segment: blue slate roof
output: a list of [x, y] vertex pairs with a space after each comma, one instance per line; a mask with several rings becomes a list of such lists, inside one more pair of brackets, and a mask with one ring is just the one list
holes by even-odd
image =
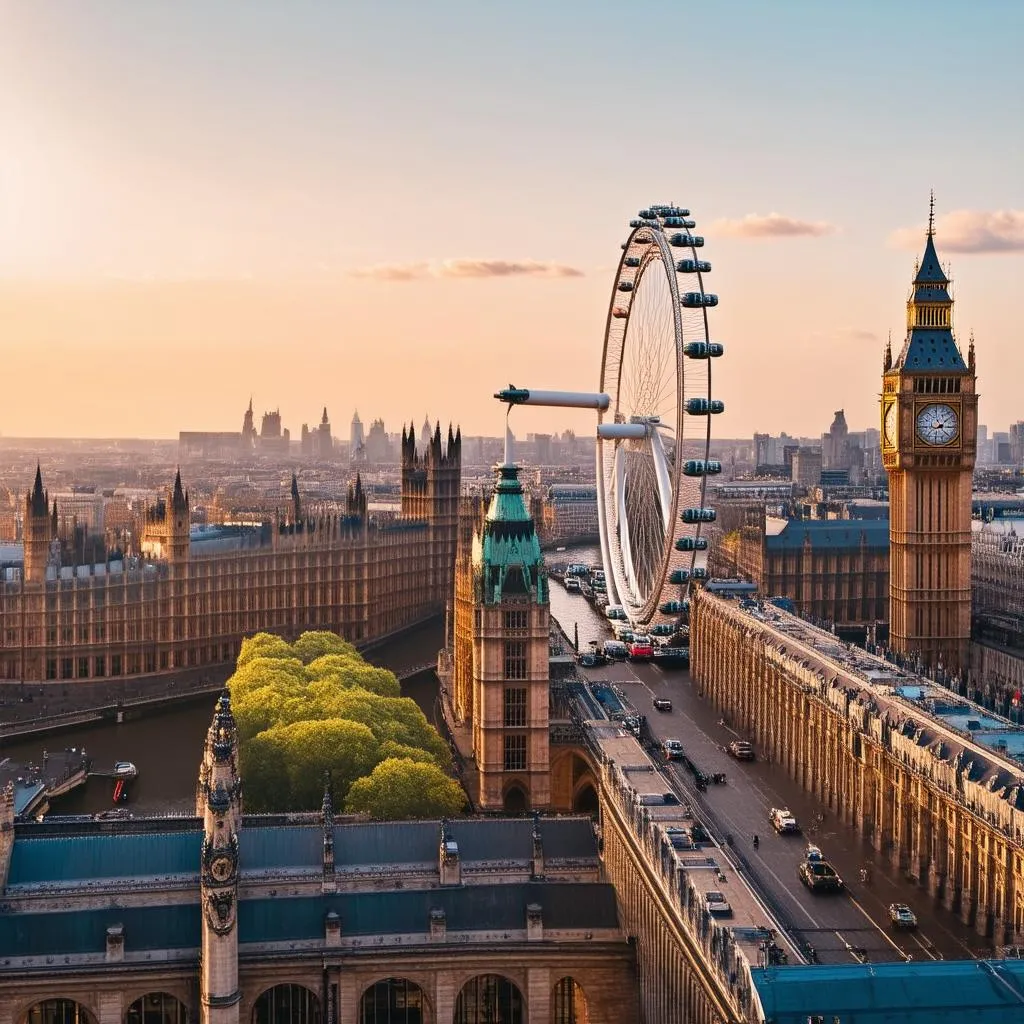
[[288, 827], [245, 827], [240, 835], [239, 862], [241, 871], [260, 871], [278, 868], [308, 868], [318, 870], [322, 868], [323, 846], [323, 834], [321, 829], [314, 826], [292, 826]]
[[7, 886], [95, 880], [180, 875], [199, 876], [202, 832], [126, 833], [36, 838], [17, 838], [14, 844]]
[[[345, 893], [292, 898], [244, 899], [239, 903], [239, 942], [258, 943], [324, 939], [324, 916], [331, 910], [340, 916], [343, 935], [427, 933], [432, 909], [444, 909], [449, 930], [509, 930], [525, 928], [527, 904], [540, 904], [545, 927], [556, 929], [595, 929], [619, 927], [615, 890], [609, 883], [524, 883], [471, 886], [446, 889]], [[180, 905], [118, 908], [69, 912], [0, 914], [0, 958], [19, 956], [55, 956], [104, 952], [107, 927], [123, 925], [126, 952], [154, 949], [197, 950], [201, 942], [199, 902]]]
[[475, 930], [509, 930], [525, 928], [527, 904], [536, 903], [542, 907], [544, 927], [556, 929], [593, 929], [618, 927], [618, 915], [614, 887], [607, 883], [527, 883], [519, 884], [476, 885], [447, 889], [349, 893], [286, 899], [243, 900], [239, 906], [239, 943], [311, 940], [323, 937], [325, 913], [332, 911], [339, 915], [343, 935], [422, 933], [428, 932], [431, 910], [444, 909], [447, 928], [452, 931]]
[[951, 328], [914, 328], [909, 331], [896, 363], [898, 367], [927, 371], [966, 371], [967, 367], [956, 343]]
[[431, 821], [358, 824], [335, 827], [335, 862], [338, 867], [360, 865], [433, 862], [437, 860], [440, 840], [440, 823]]
[[933, 235], [929, 233], [927, 237], [925, 251], [919, 268], [914, 280], [915, 285], [933, 283], [949, 284], [949, 281], [941, 267], [934, 245]]
[[750, 972], [766, 1018], [776, 1024], [807, 1024], [808, 1016], [823, 1015], [826, 1022], [838, 1018], [845, 1024], [964, 1024], [1017, 1024], [1024, 1019], [1024, 961], [1006, 960], [1002, 961], [927, 961], [904, 963], [853, 964], [834, 966], [759, 968]]
[[200, 928], [200, 908], [197, 904], [120, 908], [66, 912], [0, 915], [0, 957], [27, 956], [53, 956], [105, 952], [107, 927], [123, 925], [126, 950], [173, 949], [197, 950], [201, 943]]
[[809, 541], [813, 550], [827, 549], [836, 550], [859, 548], [863, 540], [869, 549], [888, 550], [889, 542], [889, 519], [863, 520], [789, 520], [780, 533], [765, 535], [766, 548], [770, 551], [802, 549], [805, 541]]

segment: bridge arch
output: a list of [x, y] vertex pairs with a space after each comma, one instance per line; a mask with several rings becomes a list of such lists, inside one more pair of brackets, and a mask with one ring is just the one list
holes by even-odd
[[190, 1019], [187, 1008], [183, 1001], [176, 996], [164, 991], [143, 993], [130, 1003], [124, 1017], [125, 1024], [189, 1024]]
[[589, 1007], [583, 987], [572, 976], [565, 976], [558, 980], [552, 990], [551, 1005], [551, 1024], [590, 1024]]
[[455, 1003], [453, 1024], [490, 1024], [494, 1021], [500, 1021], [504, 1024], [526, 1024], [527, 1019], [526, 1002], [518, 985], [503, 975], [485, 974], [471, 977], [462, 986]]
[[551, 801], [555, 810], [596, 814], [599, 808], [599, 775], [585, 751], [576, 746], [552, 748], [551, 771]]
[[294, 983], [280, 983], [264, 990], [254, 1003], [251, 1019], [252, 1024], [322, 1024], [322, 1014], [319, 1000], [315, 993], [303, 985]]
[[422, 986], [409, 978], [392, 976], [379, 979], [365, 987], [361, 996], [356, 1024], [433, 1024], [434, 1014], [426, 992]]
[[56, 997], [36, 1001], [28, 1006], [18, 1019], [21, 1024], [95, 1024], [97, 1017], [92, 1011], [76, 1000], [62, 997]]

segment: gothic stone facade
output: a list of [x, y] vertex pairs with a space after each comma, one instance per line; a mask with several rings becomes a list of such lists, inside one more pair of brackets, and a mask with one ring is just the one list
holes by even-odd
[[602, 879], [596, 836], [589, 818], [463, 820], [450, 822], [350, 823], [335, 822], [328, 798], [320, 816], [243, 818], [234, 721], [227, 698], [221, 698], [208, 735], [198, 788], [199, 818], [14, 826], [11, 801], [4, 801], [0, 826], [5, 912], [0, 918], [0, 1024], [36, 1024], [70, 1008], [87, 1024], [136, 1024], [145, 1006], [162, 1005], [167, 1021], [209, 1024], [356, 1024], [365, 1020], [387, 1020], [394, 1024], [474, 1024], [499, 1018], [512, 1024], [634, 1024], [638, 1010], [635, 952], [620, 927], [615, 890]]
[[692, 673], [701, 693], [720, 710], [829, 809], [859, 829], [911, 877], [997, 943], [1024, 941], [1024, 777], [1019, 766], [893, 693], [894, 685], [915, 685], [915, 677], [861, 651], [855, 657], [870, 662], [871, 674], [850, 668], [852, 653], [836, 638], [776, 609], [764, 608], [756, 613], [702, 591], [692, 603]]
[[350, 490], [346, 515], [333, 516], [303, 511], [296, 494], [290, 516], [256, 531], [255, 545], [220, 554], [200, 555], [190, 550], [188, 496], [177, 478], [173, 490], [147, 514], [142, 543], [144, 557], [122, 571], [63, 578], [54, 564], [54, 518], [39, 474], [26, 506], [24, 579], [0, 585], [0, 681], [75, 681], [147, 677], [186, 670], [227, 669], [236, 657], [242, 637], [265, 629], [291, 637], [307, 629], [330, 629], [357, 643], [382, 637], [443, 611], [452, 591], [460, 482], [461, 436], [449, 433], [446, 446], [437, 432], [423, 454], [411, 442], [403, 446], [402, 515], [391, 521], [369, 518], [361, 486]]

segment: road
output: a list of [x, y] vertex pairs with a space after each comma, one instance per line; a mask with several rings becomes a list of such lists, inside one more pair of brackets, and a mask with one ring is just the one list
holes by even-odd
[[[813, 944], [822, 962], [850, 962], [862, 949], [869, 961], [972, 958], [992, 954], [992, 946], [940, 906], [934, 906], [925, 891], [875, 859], [875, 853], [853, 828], [826, 814], [820, 826], [815, 820], [821, 809], [779, 766], [761, 761], [740, 763], [727, 754], [727, 744], [738, 737], [697, 694], [687, 671], [665, 671], [652, 664], [619, 663], [584, 672], [589, 678], [616, 682], [640, 712], [646, 714], [651, 733], [658, 740], [679, 738], [692, 761], [707, 774], [725, 772], [726, 785], [709, 785], [704, 793], [697, 790], [691, 774], [677, 761], [668, 767], [691, 803], [722, 839], [731, 834], [734, 852], [785, 923], [795, 931], [795, 941]], [[809, 841], [819, 846], [847, 884], [846, 894], [814, 894], [801, 885], [797, 872]], [[914, 909], [921, 925], [916, 932], [892, 930], [887, 910], [891, 902], [906, 902]], [[779, 836], [769, 824], [772, 807], [788, 807], [801, 823], [801, 835]], [[660, 714], [652, 709], [654, 695], [672, 700], [672, 712]], [[859, 870], [870, 864], [870, 883], [860, 883]], [[753, 847], [753, 834], [759, 834], [759, 848]]]

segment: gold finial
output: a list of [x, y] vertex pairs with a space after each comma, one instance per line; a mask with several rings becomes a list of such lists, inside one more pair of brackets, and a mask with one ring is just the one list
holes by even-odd
[[934, 236], [934, 209], [935, 201], [934, 192], [933, 188], [930, 192], [930, 205], [929, 220], [927, 236], [930, 238]]

